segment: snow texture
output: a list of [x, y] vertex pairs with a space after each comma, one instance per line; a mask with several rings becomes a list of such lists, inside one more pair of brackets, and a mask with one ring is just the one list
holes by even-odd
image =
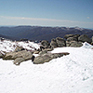
[[[87, 43], [85, 43], [84, 42], [83, 47], [77, 48], [66, 47], [60, 48], [56, 48], [51, 52], [54, 53], [64, 52], [68, 52], [71, 54], [60, 58], [54, 59], [49, 62], [42, 64], [36, 65], [31, 62], [31, 60], [23, 62], [20, 66], [15, 66], [12, 61], [5, 61], [1, 59], [0, 60], [0, 93], [93, 93], [93, 51], [92, 46]], [[0, 50], [2, 50], [4, 48], [0, 46]], [[12, 43], [11, 43], [12, 45], [14, 44]], [[10, 50], [12, 50], [11, 48]]]
[[23, 47], [25, 49], [30, 50], [34, 50], [39, 48], [40, 46], [40, 45], [33, 42], [27, 41], [29, 42], [21, 42], [15, 41], [15, 42], [8, 40], [2, 40], [4, 41], [0, 40], [0, 51], [5, 52], [9, 52], [14, 51], [17, 46]]

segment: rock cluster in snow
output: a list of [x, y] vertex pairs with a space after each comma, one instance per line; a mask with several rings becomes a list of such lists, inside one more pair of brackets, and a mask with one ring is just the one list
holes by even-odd
[[[56, 58], [61, 57], [65, 55], [69, 55], [69, 53], [68, 52], [58, 53], [51, 53], [52, 50], [57, 47], [81, 47], [83, 44], [83, 42], [87, 42], [92, 44], [92, 40], [88, 37], [85, 35], [80, 35], [82, 36], [75, 34], [77, 35], [70, 34], [68, 34], [64, 36], [65, 39], [58, 37], [56, 39], [52, 39], [50, 43], [49, 42], [45, 40], [41, 41], [41, 44], [37, 44], [29, 41], [25, 42], [21, 42], [23, 41], [19, 42], [15, 41], [16, 42], [5, 40], [1, 40], [0, 43], [0, 47], [2, 47], [0, 51], [0, 57], [4, 59], [2, 60], [14, 60], [13, 63], [17, 65], [18, 65], [22, 62], [23, 62], [27, 60], [32, 60], [34, 64], [39, 64], [43, 63], [48, 62], [53, 59]], [[35, 54], [37, 54], [39, 55], [35, 57]]]

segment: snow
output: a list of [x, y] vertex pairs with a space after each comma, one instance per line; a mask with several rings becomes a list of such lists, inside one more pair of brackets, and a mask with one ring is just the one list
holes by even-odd
[[21, 42], [15, 41], [15, 42], [8, 40], [2, 40], [4, 41], [0, 40], [0, 51], [7, 52], [9, 52], [14, 51], [17, 46], [23, 47], [24, 49], [31, 50], [39, 49], [40, 45], [36, 43], [28, 41], [29, 42]]
[[[68, 52], [71, 54], [60, 58], [54, 59], [49, 62], [42, 64], [37, 64], [39, 65], [33, 64], [31, 60], [23, 62], [20, 66], [18, 66], [14, 65], [12, 61], [7, 61], [0, 59], [0, 93], [93, 93], [93, 51], [92, 46], [87, 43], [84, 43], [82, 47], [78, 48], [65, 47], [61, 48], [56, 48], [51, 52], [54, 53], [64, 52]], [[2, 48], [1, 46], [0, 50]]]

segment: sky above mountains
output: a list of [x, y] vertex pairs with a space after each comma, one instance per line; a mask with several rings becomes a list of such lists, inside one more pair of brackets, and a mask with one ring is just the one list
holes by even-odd
[[93, 28], [93, 0], [0, 0], [0, 25], [30, 25], [35, 26], [33, 25], [44, 26], [61, 26], [72, 27], [77, 26], [87, 28]]

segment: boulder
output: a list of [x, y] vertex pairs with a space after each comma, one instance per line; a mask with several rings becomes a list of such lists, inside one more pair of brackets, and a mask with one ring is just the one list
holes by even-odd
[[53, 50], [52, 46], [51, 48], [47, 48], [43, 50], [49, 51], [52, 51]]
[[92, 40], [86, 35], [82, 35], [78, 37], [78, 41], [82, 42], [86, 42], [91, 43]]
[[39, 52], [39, 55], [43, 55], [47, 53], [47, 50], [43, 50]]
[[69, 42], [72, 41], [78, 41], [76, 37], [71, 37], [67, 38], [67, 42], [68, 40]]
[[75, 42], [71, 43], [70, 47], [79, 47], [83, 46], [82, 42]]
[[40, 51], [35, 50], [33, 53], [34, 54], [39, 54]]
[[78, 38], [80, 35], [78, 34], [68, 34], [63, 37], [66, 39], [70, 37]]
[[66, 45], [66, 41], [62, 38], [58, 37], [56, 38], [57, 46], [60, 47], [65, 47]]
[[63, 37], [66, 39], [70, 37], [73, 37], [75, 35], [71, 34], [68, 34]]
[[13, 63], [16, 65], [20, 65], [20, 63], [24, 61], [24, 58], [16, 58]]
[[0, 58], [3, 58], [4, 55], [0, 52]]
[[92, 38], [92, 43], [91, 43], [93, 46], [93, 35]]
[[48, 41], [44, 40], [41, 42], [41, 44], [44, 48], [48, 48], [50, 45], [50, 43]]
[[45, 55], [43, 56], [39, 56], [35, 57], [34, 61], [32, 62], [35, 64], [41, 64], [47, 62], [48, 62], [52, 59], [49, 55]]
[[2, 58], [5, 60], [15, 60], [17, 58], [23, 58], [24, 60], [28, 60], [32, 58], [33, 55], [32, 54], [30, 51], [22, 50], [24, 51], [14, 52], [6, 53], [4, 57]]
[[50, 45], [53, 49], [54, 48], [58, 47], [58, 45], [56, 41], [57, 40], [53, 38], [50, 43]]
[[33, 61], [34, 64], [42, 64], [46, 62], [48, 62], [53, 59], [55, 58], [62, 57], [64, 55], [69, 55], [69, 53], [65, 52], [63, 53], [49, 53], [35, 57]]
[[73, 37], [77, 38], [77, 40], [80, 35], [78, 34], [73, 34], [75, 35]]
[[69, 47], [81, 47], [83, 45], [82, 42], [72, 41], [68, 42], [70, 41], [66, 41], [66, 46]]
[[26, 50], [22, 47], [17, 46], [14, 52], [17, 52], [19, 51]]

